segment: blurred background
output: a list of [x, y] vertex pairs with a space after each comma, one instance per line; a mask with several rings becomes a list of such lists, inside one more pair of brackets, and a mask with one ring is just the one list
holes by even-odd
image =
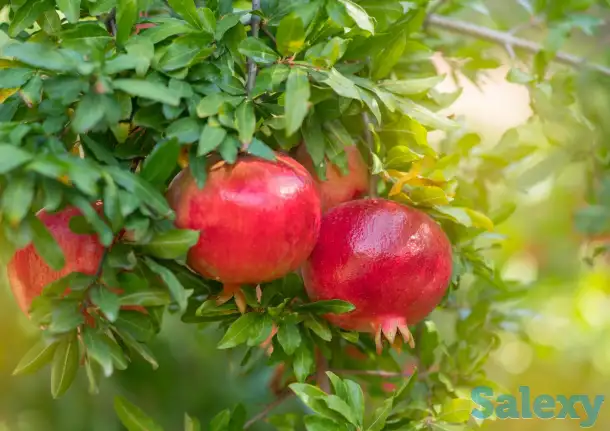
[[[517, 211], [497, 230], [507, 236], [504, 247], [491, 255], [506, 277], [531, 284], [530, 291], [522, 305], [530, 311], [522, 313], [529, 341], [508, 331], [501, 334], [502, 344], [488, 362], [489, 378], [503, 386], [509, 393], [518, 394], [518, 386], [530, 386], [532, 394], [610, 396], [610, 255], [597, 258], [592, 264], [582, 260], [592, 246], [574, 230], [573, 213], [585, 203], [587, 179], [584, 164], [575, 162], [563, 168], [558, 176], [535, 181], [527, 188], [517, 187], [518, 172], [494, 198], [517, 203]], [[88, 395], [84, 373], [80, 373], [76, 384], [61, 400], [52, 400], [49, 388], [49, 369], [32, 376], [12, 377], [11, 373], [18, 361], [38, 337], [38, 330], [20, 313], [2, 272], [0, 297], [0, 430], [21, 431], [117, 431], [121, 429], [113, 410], [113, 397], [119, 393], [134, 402], [169, 430], [180, 429], [185, 411], [207, 423], [217, 412], [243, 401], [251, 417], [273, 399], [267, 387], [273, 370], [263, 367], [246, 376], [240, 367], [241, 353], [215, 350], [219, 335], [212, 329], [182, 324], [175, 315], [167, 319], [163, 331], [152, 347], [161, 365], [157, 371], [141, 361], [101, 382], [100, 395]], [[462, 118], [468, 129], [482, 135], [486, 149], [495, 146], [507, 130], [525, 122], [531, 114], [527, 89], [506, 81], [508, 66], [489, 71], [477, 87], [465, 79], [458, 82], [465, 90], [449, 111]], [[551, 421], [511, 421], [488, 422], [486, 428], [492, 430], [543, 430], [564, 431], [580, 429], [579, 420]], [[516, 8], [492, 1], [492, 13], [514, 23], [523, 18]], [[610, 407], [606, 401], [594, 429], [610, 430]], [[440, 55], [434, 60], [441, 74], [448, 72], [450, 66]], [[438, 88], [444, 91], [455, 90], [456, 82], [449, 77]], [[282, 410], [299, 409], [297, 401], [291, 401], [282, 406]], [[569, 47], [584, 55], [591, 46], [581, 47]], [[272, 429], [262, 422], [251, 428], [255, 430]], [[475, 14], [474, 18], [484, 21], [484, 16]]]

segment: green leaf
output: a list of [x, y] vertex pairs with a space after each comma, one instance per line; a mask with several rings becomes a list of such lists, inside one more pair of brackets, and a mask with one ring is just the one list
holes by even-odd
[[184, 431], [201, 431], [201, 425], [198, 419], [190, 416], [189, 415], [185, 413], [185, 424]]
[[39, 67], [43, 69], [61, 72], [66, 72], [74, 69], [74, 61], [66, 55], [62, 51], [51, 48], [47, 45], [36, 43], [20, 43], [14, 42], [3, 47], [3, 55], [9, 57], [14, 57], [15, 59], [31, 66]]
[[343, 427], [338, 423], [331, 419], [319, 416], [306, 416], [304, 419], [305, 426], [307, 431], [341, 431], [345, 429], [345, 427]]
[[359, 5], [355, 3], [350, 0], [336, 0], [344, 6], [348, 14], [354, 21], [358, 27], [373, 34], [374, 34], [374, 22], [365, 10]]
[[8, 144], [0, 144], [0, 174], [5, 174], [31, 160], [33, 157], [30, 153], [18, 147]]
[[48, 329], [52, 333], [63, 333], [71, 331], [84, 323], [84, 317], [79, 307], [79, 302], [63, 300], [56, 303], [54, 303], [52, 311], [52, 321]]
[[163, 195], [161, 194], [149, 184], [138, 176], [128, 171], [115, 167], [110, 166], [105, 168], [106, 172], [110, 173], [115, 182], [127, 190], [140, 198], [142, 202], [154, 211], [160, 216], [164, 217], [168, 217], [173, 213]]
[[214, 13], [211, 9], [207, 8], [199, 8], [198, 11], [202, 30], [207, 33], [211, 35], [215, 35], [217, 26], [216, 19]]
[[301, 17], [295, 13], [291, 13], [283, 18], [280, 22], [276, 37], [276, 43], [278, 51], [284, 56], [287, 57], [296, 54], [301, 51], [305, 44], [305, 29]]
[[598, 235], [610, 231], [610, 209], [604, 206], [598, 205], [590, 205], [577, 211], [574, 218], [575, 225], [578, 231], [586, 235]]
[[137, 0], [117, 0], [116, 17], [116, 26], [117, 30], [116, 35], [116, 40], [119, 45], [124, 45], [127, 41], [132, 33], [132, 30], [138, 18], [138, 4]]
[[97, 286], [90, 290], [90, 298], [93, 304], [97, 306], [104, 315], [110, 322], [114, 322], [118, 317], [120, 306], [119, 296], [103, 286]]
[[247, 148], [246, 152], [249, 154], [268, 160], [272, 161], [276, 160], [276, 155], [274, 151], [264, 143], [257, 138], [253, 138], [250, 144]]
[[8, 32], [9, 36], [14, 38], [22, 31], [30, 27], [36, 20], [36, 19], [46, 11], [52, 9], [54, 6], [52, 0], [28, 0], [18, 8], [10, 21]]
[[314, 166], [318, 166], [322, 164], [325, 158], [326, 146], [326, 142], [320, 121], [316, 115], [309, 115], [305, 121], [302, 130], [303, 137], [305, 142], [306, 148], [313, 162]]
[[277, 53], [258, 38], [248, 37], [240, 43], [238, 50], [241, 54], [254, 60], [255, 62], [263, 64], [271, 64], [278, 60], [280, 57]]
[[158, 367], [158, 363], [154, 356], [150, 350], [146, 345], [140, 343], [130, 334], [123, 331], [118, 332], [118, 333], [125, 343], [128, 346], [141, 356], [145, 360], [150, 364], [155, 371]]
[[355, 426], [359, 426], [361, 421], [355, 414], [347, 403], [337, 395], [330, 395], [325, 398], [325, 401], [329, 408], [337, 412], [343, 416], [346, 420]]
[[347, 394], [347, 401], [353, 411], [359, 419], [359, 426], [362, 426], [362, 424], [365, 412], [365, 407], [364, 394], [361, 386], [352, 380], [347, 379], [343, 381], [346, 388]]
[[80, 8], [81, 0], [55, 0], [58, 8], [64, 14], [69, 23], [75, 23], [79, 21], [80, 15]]
[[105, 108], [99, 95], [92, 93], [87, 93], [77, 105], [72, 122], [72, 129], [77, 133], [85, 133], [96, 126], [104, 117], [105, 113]]
[[[154, 329], [150, 317], [137, 311], [130, 311], [122, 310], [119, 316], [115, 323], [115, 327], [121, 331], [120, 335], [122, 337], [126, 334], [130, 336], [135, 340], [142, 342], [147, 342], [151, 340], [154, 335]], [[123, 304], [126, 305], [142, 305], [140, 304]]]
[[258, 313], [250, 312], [239, 317], [236, 321], [232, 323], [223, 337], [220, 341], [217, 347], [219, 349], [226, 349], [234, 347], [247, 341], [251, 334], [252, 325], [255, 324], [259, 317]]
[[59, 343], [56, 341], [50, 343], [42, 338], [25, 354], [18, 364], [13, 372], [13, 375], [29, 374], [34, 373], [52, 361], [55, 351], [57, 348]]
[[142, 36], [147, 38], [155, 44], [160, 42], [172, 36], [185, 34], [194, 32], [197, 30], [184, 21], [174, 18], [164, 18], [160, 20], [158, 18], [154, 27], [145, 30], [142, 34]]
[[108, 345], [104, 339], [106, 336], [96, 330], [85, 325], [81, 334], [81, 338], [86, 349], [87, 356], [95, 360], [102, 368], [106, 377], [109, 377], [113, 371], [113, 359]]
[[2, 199], [1, 203], [2, 213], [12, 226], [17, 226], [25, 217], [28, 213], [32, 204], [34, 198], [35, 188], [34, 176], [30, 174], [26, 175], [13, 176], [6, 186], [2, 193]]
[[166, 305], [170, 303], [171, 299], [167, 292], [159, 290], [145, 290], [121, 295], [119, 299], [119, 304], [122, 306], [136, 306], [153, 307]]
[[312, 408], [313, 403], [321, 398], [325, 398], [327, 395], [326, 393], [317, 387], [309, 384], [301, 383], [294, 383], [289, 385], [289, 387], [301, 400], [308, 407]]
[[288, 355], [293, 355], [297, 349], [301, 345], [302, 339], [301, 334], [297, 325], [293, 324], [283, 323], [278, 326], [277, 338], [284, 351]]
[[128, 94], [163, 103], [173, 106], [178, 106], [180, 99], [173, 91], [162, 84], [150, 81], [133, 79], [117, 79], [113, 81], [113, 87]]
[[252, 325], [249, 336], [247, 341], [247, 345], [253, 347], [258, 346], [266, 340], [271, 335], [273, 328], [273, 320], [269, 314], [265, 313], [254, 313], [257, 317], [257, 319]]
[[142, 250], [147, 254], [162, 259], [175, 259], [185, 255], [187, 251], [197, 243], [201, 232], [193, 230], [181, 230], [175, 229], [169, 231], [156, 233], [148, 243], [142, 246]]
[[333, 91], [341, 96], [359, 100], [360, 98], [360, 93], [354, 83], [339, 72], [334, 68], [327, 72], [321, 72], [313, 73], [312, 76], [318, 81], [324, 83], [333, 89]]
[[215, 35], [215, 40], [221, 40], [226, 32], [237, 25], [240, 21], [243, 14], [241, 13], [231, 13], [221, 17], [217, 23]]
[[199, 139], [199, 143], [197, 151], [197, 156], [203, 156], [215, 150], [224, 140], [227, 135], [227, 133], [225, 129], [219, 126], [217, 126], [208, 122], [204, 127], [202, 131]]
[[227, 135], [221, 144], [219, 148], [219, 152], [221, 156], [227, 163], [232, 164], [236, 162], [240, 146], [239, 141], [235, 137], [231, 135]]
[[114, 400], [114, 409], [122, 424], [126, 427], [128, 431], [163, 431], [162, 427], [144, 413], [143, 411], [123, 397], [117, 395]]
[[331, 313], [334, 314], [341, 314], [350, 312], [355, 310], [355, 306], [348, 302], [340, 300], [328, 300], [324, 301], [321, 301], [310, 303], [295, 305], [293, 309], [300, 311], [300, 312], [305, 311], [313, 312], [319, 314]]
[[435, 113], [409, 99], [401, 98], [396, 98], [397, 104], [400, 110], [406, 115], [421, 123], [422, 125], [441, 130], [453, 130], [458, 127], [457, 123], [438, 113]]
[[196, 108], [197, 114], [200, 118], [203, 118], [215, 115], [217, 115], [221, 109], [222, 105], [226, 103], [232, 104], [241, 102], [244, 99], [241, 97], [231, 96], [221, 93], [216, 93], [205, 97], [200, 101]]
[[314, 315], [310, 315], [304, 322], [305, 326], [322, 339], [326, 341], [332, 341], [332, 333], [327, 323], [323, 320]]
[[437, 85], [444, 80], [444, 76], [440, 75], [426, 78], [419, 78], [404, 80], [390, 80], [381, 82], [380, 84], [384, 89], [397, 94], [407, 96], [426, 92]]
[[111, 228], [106, 223], [90, 203], [80, 195], [75, 195], [70, 197], [70, 200], [73, 205], [79, 208], [82, 214], [98, 235], [99, 242], [106, 247], [110, 246], [114, 240], [114, 235]]
[[391, 412], [393, 407], [393, 398], [389, 398], [384, 401], [382, 406], [377, 409], [374, 414], [371, 423], [365, 431], [382, 431]]
[[75, 334], [70, 334], [62, 339], [59, 343], [55, 351], [52, 364], [51, 377], [51, 391], [53, 398], [58, 398], [65, 393], [75, 379], [79, 365], [79, 354], [78, 341]]
[[0, 89], [10, 89], [20, 87], [27, 83], [31, 79], [35, 72], [33, 70], [25, 68], [20, 68], [10, 68], [0, 69]]
[[196, 34], [189, 34], [173, 39], [172, 43], [158, 63], [159, 68], [165, 71], [173, 71], [199, 63], [211, 55], [214, 51], [214, 46], [207, 46], [212, 39], [206, 35]]
[[63, 252], [59, 245], [43, 223], [38, 218], [31, 214], [28, 219], [33, 235], [33, 243], [36, 251], [52, 269], [58, 271], [62, 269], [65, 264], [65, 260]]
[[304, 382], [310, 374], [311, 375], [315, 370], [315, 361], [313, 349], [313, 346], [306, 342], [302, 342], [294, 353], [293, 368], [298, 382]]
[[372, 69], [372, 75], [373, 79], [378, 80], [387, 76], [398, 62], [402, 56], [407, 45], [407, 37], [401, 32], [390, 44], [389, 46], [379, 52], [374, 59]]
[[247, 99], [238, 107], [235, 113], [235, 122], [238, 132], [240, 141], [244, 144], [249, 144], [252, 140], [252, 138], [256, 129], [256, 118], [253, 103]]
[[144, 261], [151, 270], [160, 276], [168, 288], [172, 297], [178, 305], [181, 312], [185, 312], [187, 305], [188, 297], [190, 293], [186, 291], [180, 282], [176, 277], [172, 271], [149, 258], [145, 258]]
[[307, 114], [309, 108], [310, 86], [307, 74], [305, 71], [299, 68], [293, 68], [289, 74], [286, 88], [285, 103], [285, 111], [286, 135], [289, 136], [294, 134], [301, 126]]
[[196, 28], [204, 30], [199, 14], [197, 13], [197, 9], [194, 0], [169, 0], [168, 2], [172, 9], [180, 15], [189, 23]]
[[163, 185], [175, 170], [180, 152], [180, 146], [177, 139], [170, 139], [156, 145], [150, 154], [144, 161], [140, 175], [145, 180], [154, 185]]

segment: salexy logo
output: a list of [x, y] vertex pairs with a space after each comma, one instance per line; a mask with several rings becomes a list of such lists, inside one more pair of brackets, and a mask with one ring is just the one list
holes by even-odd
[[496, 397], [492, 388], [484, 386], [474, 387], [471, 393], [472, 399], [477, 406], [470, 413], [477, 419], [488, 419], [494, 415], [499, 419], [531, 419], [535, 417], [542, 419], [565, 419], [580, 420], [580, 427], [585, 428], [592, 427], [596, 422], [605, 398], [602, 394], [592, 397], [585, 395], [558, 395], [554, 396], [545, 394], [537, 396], [532, 399], [529, 386], [520, 386], [520, 403], [517, 397], [509, 394], [501, 394]]

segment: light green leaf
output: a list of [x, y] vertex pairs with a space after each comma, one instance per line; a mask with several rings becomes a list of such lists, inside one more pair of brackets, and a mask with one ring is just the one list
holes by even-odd
[[109, 377], [113, 371], [113, 359], [108, 345], [104, 339], [105, 335], [96, 331], [96, 330], [85, 325], [81, 334], [81, 338], [86, 349], [88, 357], [94, 359], [102, 368], [106, 377]]
[[204, 30], [199, 14], [197, 13], [197, 9], [194, 0], [169, 0], [168, 2], [172, 9], [180, 15], [189, 23], [196, 28]]
[[201, 425], [198, 419], [190, 416], [189, 415], [185, 413], [185, 424], [184, 431], [201, 431]]
[[287, 355], [293, 355], [294, 353], [301, 344], [302, 340], [301, 334], [297, 325], [293, 324], [283, 323], [279, 325], [278, 330], [277, 337], [280, 344]]
[[117, 29], [116, 36], [116, 40], [119, 45], [124, 45], [130, 37], [133, 28], [138, 18], [138, 4], [137, 0], [117, 0], [116, 17], [116, 25]]
[[235, 113], [235, 121], [239, 136], [240, 141], [244, 144], [249, 144], [251, 141], [256, 129], [256, 118], [252, 101], [246, 100], [238, 107]]
[[95, 288], [91, 289], [90, 298], [93, 304], [97, 306], [104, 315], [110, 322], [114, 322], [117, 319], [120, 307], [120, 303], [118, 295], [112, 292], [108, 289], [102, 286], [96, 286]]
[[355, 306], [348, 302], [340, 300], [328, 300], [324, 301], [319, 301], [310, 303], [295, 305], [294, 309], [301, 311], [307, 311], [316, 313], [321, 314], [329, 313], [338, 314], [346, 313], [355, 310]]
[[1, 206], [3, 214], [12, 226], [17, 226], [25, 217], [29, 211], [34, 199], [35, 189], [34, 175], [28, 174], [24, 175], [14, 176], [8, 183], [2, 193], [2, 197]]
[[159, 290], [142, 290], [144, 291], [139, 291], [122, 295], [118, 298], [120, 306], [136, 306], [153, 307], [166, 305], [170, 303], [171, 299], [167, 292]]
[[346, 428], [338, 423], [331, 419], [319, 416], [306, 416], [304, 419], [305, 426], [307, 431], [342, 431], [346, 429]]
[[65, 264], [65, 258], [62, 250], [51, 234], [40, 220], [32, 214], [28, 219], [33, 235], [33, 243], [36, 251], [51, 268], [57, 271], [61, 270]]
[[106, 172], [110, 173], [115, 182], [128, 191], [140, 197], [142, 202], [160, 216], [169, 217], [173, 214], [164, 196], [148, 183], [136, 175], [128, 171], [112, 166], [105, 167]]
[[296, 132], [301, 126], [307, 114], [309, 108], [310, 86], [307, 74], [305, 71], [299, 68], [293, 68], [289, 75], [286, 88], [285, 105], [286, 136], [290, 136]]
[[186, 252], [198, 242], [200, 231], [175, 229], [164, 232], [156, 233], [148, 243], [142, 246], [142, 250], [147, 254], [162, 259], [175, 259], [186, 254]]
[[360, 28], [373, 34], [374, 34], [374, 22], [365, 10], [359, 5], [355, 3], [350, 0], [338, 0], [345, 8], [348, 14]]
[[294, 353], [293, 367], [294, 371], [296, 377], [298, 382], [304, 382], [310, 374], [311, 375], [315, 370], [315, 361], [313, 349], [313, 346], [306, 342], [302, 342], [299, 346]]
[[301, 17], [295, 13], [291, 13], [283, 18], [280, 22], [276, 37], [277, 42], [276, 42], [278, 51], [284, 56], [287, 57], [299, 53], [305, 44], [305, 29]]
[[217, 26], [216, 19], [214, 13], [211, 9], [207, 8], [199, 8], [198, 11], [201, 24], [201, 27], [203, 31], [212, 35], [215, 35]]
[[75, 23], [79, 20], [80, 16], [80, 8], [81, 0], [55, 0], [58, 8], [65, 16], [69, 23]]
[[154, 272], [160, 276], [168, 288], [171, 295], [178, 305], [181, 312], [185, 312], [190, 292], [186, 291], [180, 282], [171, 270], [149, 258], [145, 258], [144, 261], [147, 266]]
[[133, 79], [118, 79], [113, 81], [113, 87], [130, 95], [144, 98], [168, 104], [172, 106], [178, 106], [180, 99], [174, 92], [162, 84], [150, 81]]
[[208, 35], [203, 36], [199, 34], [188, 34], [174, 39], [165, 53], [158, 63], [158, 67], [165, 71], [172, 71], [193, 65], [199, 63], [211, 55], [214, 51], [214, 46], [207, 46], [211, 39]]
[[55, 351], [52, 365], [51, 376], [51, 391], [53, 398], [58, 398], [66, 392], [73, 382], [78, 370], [79, 364], [79, 353], [78, 342], [74, 333], [66, 336], [59, 343]]
[[114, 400], [114, 409], [122, 424], [126, 427], [128, 431], [163, 431], [163, 429], [152, 419], [143, 412], [143, 411], [123, 397], [117, 395]]
[[264, 143], [257, 138], [253, 138], [246, 151], [249, 154], [268, 160], [272, 161], [276, 160], [276, 155], [274, 151]]
[[380, 85], [385, 89], [391, 92], [401, 95], [412, 95], [426, 92], [444, 80], [444, 76], [440, 75], [426, 78], [420, 78], [404, 80], [390, 80], [381, 82]]
[[409, 99], [403, 98], [396, 98], [397, 105], [404, 114], [411, 117], [423, 125], [441, 130], [452, 130], [458, 128], [458, 124], [441, 114], [435, 113]]
[[258, 320], [258, 313], [250, 312], [239, 317], [229, 328], [217, 346], [218, 349], [226, 349], [234, 347], [247, 341], [251, 334], [252, 325]]
[[[327, 73], [315, 73], [311, 75], [316, 77], [317, 81], [324, 83], [329, 86], [339, 95], [345, 97], [360, 100], [360, 94], [353, 81], [350, 80], [333, 68]], [[320, 74], [323, 77], [317, 78]]]
[[10, 89], [23, 86], [25, 84], [31, 79], [35, 72], [33, 70], [25, 68], [5, 68], [0, 70], [0, 89]]
[[105, 112], [105, 105], [101, 103], [101, 99], [99, 95], [92, 93], [87, 93], [78, 104], [74, 113], [71, 125], [73, 130], [77, 133], [85, 133], [93, 128], [104, 118]]
[[234, 96], [230, 96], [222, 93], [217, 93], [206, 96], [202, 99], [197, 106], [196, 110], [199, 117], [203, 118], [211, 116], [216, 115], [220, 112], [221, 108], [224, 103], [228, 103], [232, 105], [243, 101], [243, 97]]
[[402, 56], [407, 45], [407, 39], [405, 35], [401, 33], [391, 42], [389, 46], [379, 52], [375, 57], [373, 61], [372, 74], [373, 79], [378, 80], [387, 76], [398, 62]]
[[184, 21], [174, 18], [164, 18], [161, 20], [157, 20], [155, 26], [145, 30], [141, 34], [142, 36], [147, 38], [155, 44], [175, 35], [181, 35], [194, 32], [197, 30]]
[[28, 0], [18, 8], [10, 21], [8, 32], [9, 36], [15, 37], [22, 31], [30, 27], [35, 22], [38, 17], [48, 10], [53, 9], [54, 5], [52, 0]]
[[50, 363], [53, 358], [56, 349], [59, 343], [56, 341], [50, 343], [42, 338], [25, 354], [18, 364], [13, 372], [13, 375], [30, 374], [36, 372], [47, 364]]
[[238, 154], [240, 148], [240, 144], [238, 140], [232, 135], [227, 135], [221, 144], [219, 148], [219, 152], [221, 156], [227, 163], [232, 164], [236, 162]]
[[310, 329], [314, 333], [323, 340], [328, 341], [332, 341], [332, 333], [327, 323], [323, 320], [314, 315], [310, 315], [304, 322], [306, 328]]
[[247, 57], [252, 58], [255, 62], [263, 64], [270, 64], [278, 60], [280, 57], [277, 53], [258, 38], [248, 37], [241, 42], [238, 49], [240, 53]]
[[359, 426], [361, 421], [355, 414], [347, 403], [337, 395], [330, 395], [325, 398], [325, 401], [329, 408], [341, 414], [347, 421], [356, 426]]
[[197, 156], [203, 156], [209, 153], [217, 148], [224, 140], [227, 134], [226, 130], [219, 126], [213, 125], [209, 122], [204, 127], [201, 134], [199, 139], [199, 143], [197, 151]]

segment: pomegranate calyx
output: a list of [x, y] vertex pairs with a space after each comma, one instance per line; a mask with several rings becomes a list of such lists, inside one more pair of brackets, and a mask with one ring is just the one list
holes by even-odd
[[247, 307], [246, 299], [240, 284], [223, 284], [223, 290], [220, 294], [216, 300], [216, 305], [221, 305], [225, 303], [234, 298], [237, 306], [241, 314], [245, 314]]
[[407, 343], [411, 348], [415, 347], [414, 339], [408, 327], [406, 320], [400, 317], [392, 317], [388, 318], [384, 318], [380, 321], [375, 323], [371, 323], [375, 336], [375, 341], [377, 354], [381, 354], [383, 350], [383, 339], [385, 338], [394, 349], [400, 351], [403, 343]]

